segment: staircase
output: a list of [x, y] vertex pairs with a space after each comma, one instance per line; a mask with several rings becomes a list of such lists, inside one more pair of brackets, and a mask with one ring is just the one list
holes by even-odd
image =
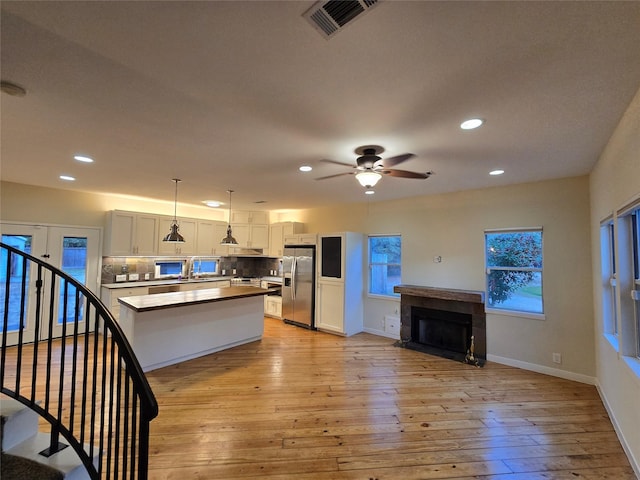
[[149, 422], [159, 414], [157, 402], [127, 339], [111, 313], [93, 292], [64, 272], [12, 246], [0, 242], [0, 388], [1, 441], [2, 447], [1, 480], [46, 480], [50, 479], [93, 480], [148, 480]]
[[30, 480], [34, 479], [45, 480], [86, 480], [90, 478], [80, 459], [71, 448], [66, 448], [49, 457], [45, 457], [39, 453], [49, 447], [50, 434], [38, 431], [39, 415], [20, 403], [9, 398], [0, 398], [0, 429], [2, 441], [2, 456], [0, 468], [0, 479], [5, 480]]

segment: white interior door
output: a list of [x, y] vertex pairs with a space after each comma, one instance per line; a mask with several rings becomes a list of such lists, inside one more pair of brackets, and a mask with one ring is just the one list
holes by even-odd
[[[43, 260], [51, 265], [60, 269], [89, 288], [92, 292], [97, 293], [99, 282], [100, 254], [100, 230], [91, 228], [33, 226], [13, 224], [1, 224], [2, 241]], [[55, 285], [53, 336], [61, 336], [66, 323], [73, 322], [77, 310], [80, 323], [83, 324], [85, 311], [84, 296], [79, 297], [80, 301], [76, 309], [76, 292], [73, 285], [62, 282]], [[36, 269], [32, 268], [28, 273], [27, 300], [20, 315], [20, 308], [12, 308], [9, 312], [14, 312], [9, 320], [7, 344], [17, 343], [17, 332], [21, 321], [25, 325], [23, 342], [34, 341], [35, 297], [34, 279], [36, 278]], [[19, 264], [14, 262], [10, 276], [12, 286], [22, 281], [22, 271]], [[42, 308], [48, 308], [51, 289], [50, 285], [43, 285], [44, 296]], [[47, 319], [41, 329], [41, 337], [48, 335], [48, 311], [43, 310], [41, 314], [43, 319]], [[10, 290], [9, 301], [19, 302], [20, 287], [16, 286]], [[3, 290], [6, 282], [6, 259], [2, 258], [1, 279]], [[2, 313], [4, 316], [4, 302], [2, 302]]]

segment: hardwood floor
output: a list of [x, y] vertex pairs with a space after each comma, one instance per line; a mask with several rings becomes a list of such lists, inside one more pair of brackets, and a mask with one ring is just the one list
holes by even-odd
[[149, 373], [148, 378], [160, 404], [160, 414], [151, 424], [150, 480], [222, 479], [313, 480], [343, 479], [372, 480], [450, 479], [536, 480], [541, 479], [636, 479], [595, 388], [591, 386], [487, 362], [482, 369], [392, 346], [393, 340], [364, 333], [347, 338], [301, 329], [267, 317], [263, 340]]

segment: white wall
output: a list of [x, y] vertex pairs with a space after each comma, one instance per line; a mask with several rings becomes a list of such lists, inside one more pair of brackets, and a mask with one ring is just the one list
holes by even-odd
[[[118, 209], [174, 216], [174, 201], [158, 201], [132, 196], [97, 194], [58, 189], [44, 188], [2, 181], [0, 185], [0, 220], [5, 221], [87, 226], [105, 226], [106, 211]], [[216, 220], [226, 220], [228, 211], [182, 204], [178, 203], [178, 217], [189, 217]]]
[[[422, 197], [336, 209], [327, 208], [306, 210], [301, 217], [309, 231], [330, 231], [351, 230], [371, 234], [392, 233], [402, 235], [403, 257], [403, 283], [485, 291], [484, 258], [484, 229], [543, 226], [545, 320], [491, 314], [487, 314], [487, 351], [490, 359], [595, 384], [593, 314], [588, 176]], [[365, 297], [365, 328], [372, 332], [384, 330], [384, 315], [396, 313], [398, 303]], [[551, 357], [554, 352], [562, 353], [562, 365], [553, 364]], [[434, 255], [442, 256], [442, 263], [433, 263]]]
[[[296, 213], [296, 220], [304, 222], [309, 232], [352, 231], [375, 234], [386, 233], [401, 234], [403, 239], [403, 283], [484, 291], [484, 229], [541, 226], [544, 230], [544, 272], [545, 320], [491, 314], [487, 315], [487, 347], [489, 359], [589, 382], [595, 382], [594, 340], [588, 176], [558, 180], [414, 198], [388, 202], [353, 204], [346, 207], [303, 210]], [[158, 213], [168, 206], [142, 200], [41, 188], [9, 183], [2, 183], [2, 221], [103, 226], [106, 211], [116, 208]], [[364, 297], [365, 326], [369, 332], [384, 332], [384, 314], [397, 314], [397, 302]], [[562, 353], [562, 365], [552, 363], [552, 352]], [[436, 264], [431, 261], [434, 255], [442, 256], [442, 263]], [[202, 216], [185, 210], [185, 216]]]
[[591, 218], [593, 283], [596, 341], [595, 348], [598, 386], [618, 433], [639, 477], [640, 477], [640, 377], [633, 371], [603, 334], [601, 271], [599, 227], [602, 220], [640, 194], [640, 90], [639, 90], [614, 133], [590, 176], [591, 200]]

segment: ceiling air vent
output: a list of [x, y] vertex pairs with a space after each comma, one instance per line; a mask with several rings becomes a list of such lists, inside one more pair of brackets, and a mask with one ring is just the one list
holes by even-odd
[[332, 0], [318, 2], [302, 15], [324, 38], [329, 39], [355, 18], [366, 12], [378, 4], [380, 0]]

